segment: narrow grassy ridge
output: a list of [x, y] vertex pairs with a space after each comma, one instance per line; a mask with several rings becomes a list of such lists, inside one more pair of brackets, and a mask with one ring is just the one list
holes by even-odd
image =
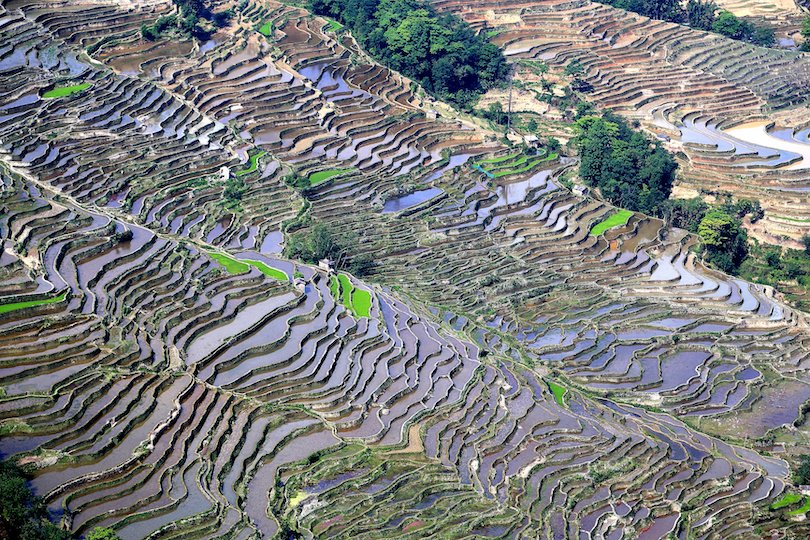
[[344, 169], [337, 169], [322, 171], [320, 171], [310, 174], [308, 178], [310, 186], [314, 186], [319, 184], [335, 176], [345, 173], [350, 172], [354, 170], [353, 168], [348, 168]]
[[370, 312], [372, 301], [370, 292], [363, 289], [356, 288], [352, 283], [348, 275], [344, 274], [339, 274], [336, 276], [332, 276], [330, 280], [330, 291], [336, 300], [342, 304], [357, 317], [370, 317]]
[[610, 229], [615, 227], [625, 225], [633, 214], [633, 212], [626, 210], [621, 210], [610, 216], [601, 222], [593, 226], [590, 232], [591, 235], [598, 236]]
[[49, 99], [63, 97], [71, 95], [85, 90], [91, 86], [91, 83], [88, 82], [70, 86], [57, 87], [43, 94], [43, 98]]
[[67, 291], [66, 291], [55, 297], [47, 299], [27, 301], [0, 305], [0, 314], [2, 314], [13, 311], [30, 307], [58, 303], [64, 301], [67, 295]]

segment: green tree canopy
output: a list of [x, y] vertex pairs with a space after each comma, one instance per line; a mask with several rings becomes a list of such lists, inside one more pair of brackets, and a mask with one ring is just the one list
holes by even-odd
[[509, 68], [499, 48], [477, 34], [465, 23], [451, 14], [439, 14], [426, 0], [310, 0], [310, 7], [316, 13], [332, 17], [350, 28], [354, 36], [367, 51], [384, 64], [419, 82], [430, 94], [468, 109], [479, 95], [508, 78]]
[[580, 154], [580, 176], [586, 184], [598, 188], [603, 197], [618, 206], [654, 215], [661, 215], [664, 209], [663, 204], [669, 196], [678, 166], [671, 155], [656, 141], [652, 141], [642, 133], [632, 130], [623, 119], [612, 113], [607, 113], [602, 116], [583, 116], [574, 123], [578, 133], [573, 142]]
[[732, 273], [736, 271], [747, 255], [747, 233], [742, 227], [740, 219], [722, 210], [716, 209], [707, 213], [698, 226], [698, 234], [701, 238], [706, 252], [706, 259], [722, 270]]
[[31, 492], [24, 471], [15, 464], [8, 461], [0, 461], [0, 539], [51, 540], [66, 540], [70, 539], [70, 534], [49, 521], [47, 510], [42, 500]]

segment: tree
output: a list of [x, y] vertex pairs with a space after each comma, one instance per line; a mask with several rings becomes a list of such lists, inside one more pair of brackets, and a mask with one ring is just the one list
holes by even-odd
[[85, 536], [85, 540], [120, 540], [119, 536], [118, 536], [113, 529], [105, 527], [97, 527], [92, 530]]
[[141, 24], [141, 34], [144, 39], [148, 41], [153, 41], [157, 39], [158, 35], [153, 26], [144, 24]]
[[801, 241], [804, 247], [805, 253], [810, 256], [810, 234], [806, 234], [802, 237]]
[[678, 199], [665, 201], [662, 211], [662, 217], [670, 223], [674, 227], [685, 229], [691, 232], [696, 233], [700, 222], [708, 211], [708, 206], [699, 196], [692, 199]]
[[798, 485], [806, 485], [810, 484], [810, 454], [799, 455], [799, 465], [793, 475], [794, 483]]
[[747, 255], [747, 234], [741, 225], [740, 219], [721, 210], [716, 209], [707, 213], [698, 226], [698, 233], [706, 250], [707, 260], [722, 270], [731, 273], [735, 272]]
[[26, 475], [23, 470], [13, 463], [8, 461], [1, 461], [0, 466], [0, 539], [49, 540], [66, 540], [70, 539], [70, 534], [53, 523], [49, 521], [47, 509], [41, 498], [34, 495], [28, 487]]
[[625, 120], [612, 113], [605, 113], [602, 117], [586, 116], [578, 119], [574, 124], [578, 134], [573, 140], [573, 146], [579, 150], [580, 158], [579, 175], [587, 185], [598, 188], [604, 198], [616, 205], [654, 215], [663, 215], [664, 204], [670, 193], [678, 165], [672, 157], [657, 141], [653, 141], [643, 134], [632, 129]]
[[480, 93], [504, 82], [508, 78], [509, 68], [499, 48], [488, 42], [484, 36], [476, 34], [468, 25], [456, 16], [446, 13], [439, 14], [427, 0], [310, 0], [310, 7], [316, 14], [331, 16], [351, 29], [353, 35], [364, 48], [384, 64], [403, 73], [421, 84], [431, 95], [449, 101], [469, 111]]
[[806, 52], [810, 52], [810, 16], [803, 18], [800, 33], [804, 40], [801, 46], [801, 50]]
[[775, 33], [773, 29], [769, 27], [759, 26], [755, 26], [749, 40], [754, 44], [761, 46], [772, 46], [775, 42]]
[[527, 127], [526, 125], [527, 130], [531, 133], [536, 133], [539, 127], [535, 119], [531, 118], [527, 123]]
[[745, 22], [740, 19], [729, 11], [724, 10], [720, 12], [712, 26], [713, 31], [722, 35], [735, 39], [742, 39], [745, 37], [746, 27]]
[[686, 7], [686, 22], [690, 27], [706, 31], [711, 31], [714, 23], [717, 6], [713, 0], [688, 0]]

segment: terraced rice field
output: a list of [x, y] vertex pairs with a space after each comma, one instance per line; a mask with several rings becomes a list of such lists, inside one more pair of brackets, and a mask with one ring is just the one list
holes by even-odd
[[[265, 0], [249, 0], [229, 27], [202, 44], [144, 43], [137, 29], [172, 8], [161, 0], [126, 3], [7, 0], [0, 9], [0, 234], [0, 452], [33, 468], [32, 486], [64, 527], [80, 536], [96, 526], [110, 526], [122, 539], [283, 537], [289, 529], [307, 538], [757, 538], [773, 532], [800, 538], [810, 534], [785, 457], [801, 448], [808, 434], [802, 407], [810, 400], [810, 336], [805, 315], [784, 305], [778, 292], [706, 269], [694, 254], [695, 237], [637, 213], [618, 220], [615, 208], [560, 187], [569, 160], [550, 155], [522, 160], [480, 129], [454, 119], [429, 120], [408, 79], [366, 59], [346, 32], [336, 35], [302, 8]], [[324, 222], [339, 236], [358, 236], [356, 255], [369, 255], [377, 264], [367, 277], [336, 274], [280, 256], [286, 233]], [[539, 1], [524, 14], [568, 32], [609, 8]], [[761, 103], [752, 90], [742, 90], [730, 80], [711, 79], [699, 94], [720, 91], [728, 109]], [[43, 91], [68, 77], [93, 87], [58, 100], [43, 99]], [[236, 180], [245, 183], [238, 210], [223, 204], [225, 189]], [[799, 87], [772, 88], [774, 103], [799, 99]], [[390, 212], [385, 203], [424, 190], [430, 194]], [[313, 186], [300, 193], [283, 180], [292, 171]], [[466, 16], [498, 6], [473, 4]], [[681, 32], [661, 23], [663, 35]]]
[[[586, 70], [583, 79], [595, 88], [586, 97], [597, 105], [640, 121], [646, 130], [671, 140], [667, 145], [678, 154], [683, 173], [675, 193], [686, 198], [702, 193], [732, 192], [736, 197], [760, 200], [766, 212], [764, 227], [769, 232], [760, 239], [779, 244], [783, 236], [795, 241], [810, 232], [810, 226], [797, 222], [786, 223], [774, 218], [779, 215], [802, 219], [810, 218], [810, 170], [806, 156], [810, 155], [810, 142], [807, 137], [810, 118], [805, 114], [806, 88], [810, 80], [810, 58], [796, 51], [762, 48], [668, 22], [653, 20], [588, 0], [481, 1], [435, 0], [437, 8], [455, 13], [475, 27], [490, 31], [509, 59], [544, 62], [561, 72], [571, 61], [578, 60]], [[778, 25], [799, 15], [799, 8], [790, 0], [786, 2], [739, 2], [730, 0], [716, 3], [740, 14], [774, 18]], [[757, 134], [736, 131], [736, 127], [754, 122], [767, 127]]]

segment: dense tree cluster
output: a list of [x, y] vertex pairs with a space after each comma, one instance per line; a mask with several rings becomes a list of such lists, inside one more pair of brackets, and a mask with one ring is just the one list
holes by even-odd
[[775, 40], [774, 32], [771, 28], [758, 26], [739, 18], [730, 12], [726, 11], [721, 11], [715, 20], [712, 25], [712, 30], [717, 33], [734, 39], [751, 42], [758, 45], [769, 46], [773, 44]]
[[736, 273], [740, 265], [746, 257], [748, 252], [748, 237], [739, 217], [720, 209], [716, 209], [708, 212], [698, 225], [698, 235], [701, 237], [705, 259], [721, 270], [730, 273]]
[[714, 32], [734, 39], [741, 40], [764, 46], [773, 45], [775, 41], [774, 32], [770, 27], [758, 26], [748, 21], [739, 18], [730, 12], [724, 10], [720, 10], [713, 0], [689, 0], [685, 6], [678, 0], [599, 0], [605, 3], [655, 19], [663, 20], [685, 24], [697, 29]]
[[600, 117], [594, 116], [583, 116], [574, 123], [579, 133], [572, 141], [580, 154], [580, 176], [585, 183], [600, 190], [603, 197], [615, 205], [653, 215], [660, 215], [663, 210], [663, 204], [669, 196], [675, 176], [677, 165], [673, 158], [657, 141], [653, 141], [643, 134], [634, 130], [621, 118], [609, 112]]
[[[71, 540], [71, 534], [50, 521], [46, 506], [40, 497], [35, 496], [29, 488], [27, 475], [19, 466], [9, 461], [0, 461], [0, 540]], [[85, 540], [121, 540], [113, 530], [107, 528], [95, 528], [85, 536]]]
[[179, 9], [179, 14], [159, 17], [152, 25], [142, 24], [141, 29], [141, 34], [144, 39], [152, 41], [169, 32], [174, 32], [186, 37], [193, 37], [206, 40], [209, 36], [209, 32], [200, 24], [203, 19], [208, 20], [215, 28], [224, 27], [235, 14], [232, 9], [216, 13], [209, 9], [202, 0], [172, 0]]
[[357, 276], [367, 275], [374, 267], [373, 260], [366, 254], [356, 254], [358, 243], [354, 235], [335, 235], [328, 226], [322, 223], [316, 223], [304, 231], [296, 232], [289, 237], [284, 249], [284, 255], [289, 258], [298, 259], [311, 264], [315, 264], [322, 259], [330, 259], [340, 268], [347, 270]]
[[[804, 249], [792, 249], [774, 245], [760, 244], [755, 242], [749, 248], [749, 255], [741, 264], [738, 273], [742, 278], [777, 287], [789, 282], [792, 286], [784, 289], [789, 298], [793, 300], [800, 309], [810, 310], [810, 263], [810, 235], [804, 239]], [[805, 483], [810, 483], [810, 462], [808, 462], [805, 470], [807, 475]], [[796, 291], [795, 297], [791, 294]]]
[[465, 23], [451, 14], [440, 14], [425, 0], [310, 0], [310, 9], [316, 13], [334, 18], [347, 26], [363, 48], [382, 63], [417, 81], [432, 95], [468, 110], [480, 94], [506, 80], [509, 73], [509, 68], [499, 48], [477, 34]]
[[749, 216], [752, 223], [762, 218], [764, 213], [759, 202], [742, 199], [735, 202], [728, 195], [724, 201], [712, 207], [699, 198], [670, 200], [663, 205], [661, 216], [672, 226], [682, 228], [699, 235], [703, 242], [704, 258], [715, 266], [728, 273], [739, 274], [741, 265], [746, 261], [748, 254], [748, 239], [746, 231], [742, 226], [742, 218]]

